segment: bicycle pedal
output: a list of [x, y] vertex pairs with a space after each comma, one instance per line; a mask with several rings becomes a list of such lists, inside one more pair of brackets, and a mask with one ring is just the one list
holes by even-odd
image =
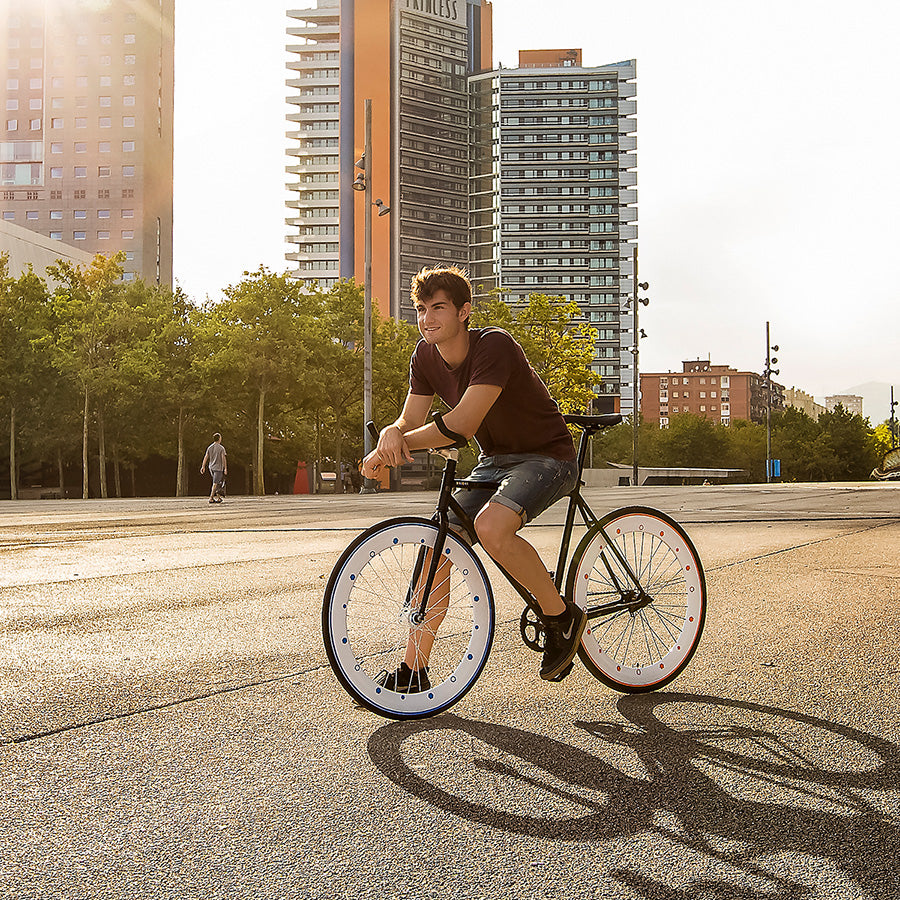
[[571, 672], [574, 666], [574, 662], [570, 662], [558, 675], [551, 679], [547, 679], [552, 683], [560, 682], [568, 676]]

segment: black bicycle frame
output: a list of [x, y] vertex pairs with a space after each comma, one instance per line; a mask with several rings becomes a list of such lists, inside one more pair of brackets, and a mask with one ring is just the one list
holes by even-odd
[[[452, 511], [458, 517], [473, 546], [478, 540], [473, 521], [453, 496], [454, 489], [497, 490], [501, 483], [455, 479], [458, 452], [454, 450], [434, 451], [446, 460], [441, 482], [436, 510], [432, 518], [439, 525], [418, 611], [419, 620], [424, 621], [428, 602], [450, 527], [448, 512]], [[588, 438], [601, 427], [582, 426], [582, 431], [577, 454], [579, 479], [569, 498], [554, 579], [555, 588], [562, 594], [562, 582], [576, 516], [579, 512], [585, 526], [591, 527], [600, 521], [581, 494], [582, 481], [581, 476], [588, 447]], [[602, 557], [608, 574], [622, 599], [586, 610], [590, 619], [613, 613], [638, 608], [650, 602], [636, 575], [614, 543], [608, 540], [605, 546], [634, 585], [634, 591], [624, 588], [604, 553]], [[532, 595], [497, 560], [492, 561], [533, 612], [543, 621], [543, 613]], [[406, 605], [411, 605], [415, 587], [421, 575], [428, 548], [422, 547], [417, 557]]]

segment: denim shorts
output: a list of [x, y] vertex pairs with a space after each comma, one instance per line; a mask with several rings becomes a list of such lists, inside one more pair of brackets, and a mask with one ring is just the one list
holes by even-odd
[[[507, 454], [481, 458], [466, 480], [496, 482], [500, 485], [495, 489], [458, 489], [453, 497], [473, 520], [479, 511], [489, 502], [500, 503], [522, 516], [523, 524], [535, 518], [555, 502], [567, 495], [575, 488], [578, 473], [576, 460], [560, 460], [541, 454]], [[449, 517], [451, 525], [460, 525], [458, 518], [451, 512]]]

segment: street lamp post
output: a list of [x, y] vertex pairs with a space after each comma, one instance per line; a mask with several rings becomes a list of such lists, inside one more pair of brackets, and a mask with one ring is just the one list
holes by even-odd
[[890, 425], [892, 449], [898, 445], [898, 441], [897, 437], [896, 428], [895, 409], [898, 404], [894, 397], [894, 387], [891, 385], [890, 417]]
[[[365, 212], [364, 217], [364, 389], [363, 435], [364, 455], [368, 455], [373, 448], [373, 440], [365, 424], [373, 419], [372, 370], [372, 208], [377, 206], [379, 218], [390, 212], [390, 208], [380, 199], [372, 200], [372, 99], [365, 99], [364, 150], [362, 158], [355, 165], [363, 170], [357, 177], [352, 186], [354, 190], [364, 191]], [[376, 489], [375, 481], [365, 478], [360, 493], [374, 493]]]
[[772, 388], [771, 376], [780, 374], [780, 370], [771, 367], [778, 362], [777, 357], [773, 357], [770, 353], [779, 351], [779, 346], [770, 344], [770, 323], [766, 321], [766, 367], [764, 373], [767, 385], [766, 394], [766, 482], [770, 483], [772, 479], [771, 436], [771, 422]]
[[633, 310], [632, 323], [634, 342], [631, 349], [634, 358], [633, 363], [633, 409], [632, 413], [633, 425], [633, 462], [632, 485], [637, 486], [639, 477], [638, 452], [639, 406], [638, 400], [639, 392], [639, 341], [641, 337], [647, 337], [645, 333], [639, 329], [639, 305], [649, 305], [649, 298], [638, 298], [638, 289], [647, 290], [650, 285], [646, 282], [638, 283], [638, 250], [636, 245], [632, 250], [633, 272], [633, 288], [632, 292]]

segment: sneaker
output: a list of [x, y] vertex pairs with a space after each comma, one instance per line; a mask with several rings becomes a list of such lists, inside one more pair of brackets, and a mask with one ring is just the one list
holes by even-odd
[[540, 673], [541, 679], [549, 681], [558, 681], [571, 670], [571, 664], [576, 654], [587, 623], [587, 615], [585, 611], [573, 604], [567, 604], [566, 612], [545, 625], [545, 646]]
[[395, 672], [391, 673], [384, 671], [374, 679], [376, 683], [388, 690], [403, 693], [414, 693], [431, 689], [427, 666], [414, 672], [403, 662]]

